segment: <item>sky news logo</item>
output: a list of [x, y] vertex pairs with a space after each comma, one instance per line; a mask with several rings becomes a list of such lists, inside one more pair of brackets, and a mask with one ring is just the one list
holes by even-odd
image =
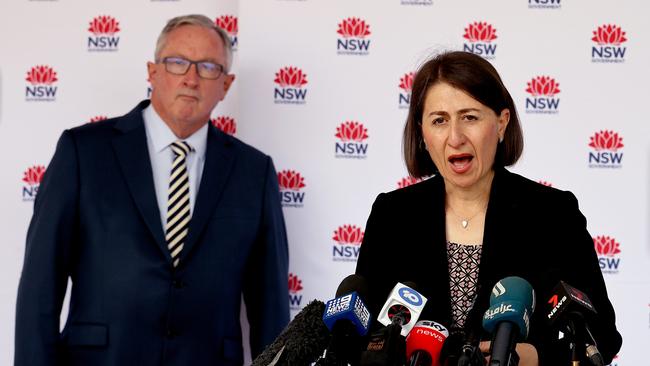
[[35, 165], [28, 168], [23, 174], [22, 182], [24, 183], [22, 189], [22, 200], [26, 202], [34, 201], [37, 195], [39, 187], [46, 169], [44, 165]]
[[306, 104], [307, 88], [304, 86], [308, 83], [306, 74], [299, 68], [292, 66], [286, 66], [275, 73], [274, 83], [277, 84], [274, 89], [274, 102], [277, 104]]
[[559, 106], [560, 100], [561, 99], [555, 96], [560, 93], [559, 84], [556, 80], [548, 76], [537, 76], [527, 83], [526, 92], [530, 95], [525, 99], [526, 111], [527, 113], [548, 114], [557, 114]]
[[404, 177], [399, 181], [397, 183], [397, 188], [399, 189], [407, 187], [420, 182], [422, 181], [422, 179], [413, 177], [409, 175], [409, 176]]
[[463, 44], [463, 51], [470, 52], [488, 59], [494, 59], [496, 54], [497, 44], [493, 41], [497, 39], [496, 30], [492, 25], [485, 22], [478, 21], [469, 24], [464, 30], [463, 38], [464, 38], [468, 41]]
[[227, 32], [230, 38], [232, 50], [236, 52], [238, 45], [238, 17], [231, 15], [223, 15], [215, 19], [215, 24]]
[[303, 296], [302, 297], [301, 291], [303, 290], [302, 281], [298, 276], [292, 273], [289, 273], [288, 285], [289, 295], [289, 304], [291, 310], [301, 310], [301, 304]]
[[356, 262], [358, 257], [364, 234], [360, 227], [353, 225], [342, 225], [335, 230], [332, 239], [335, 243], [332, 248], [332, 257], [333, 261], [350, 262]]
[[528, 0], [528, 5], [529, 9], [560, 9], [561, 7], [561, 0]]
[[27, 101], [56, 101], [56, 95], [58, 87], [54, 85], [58, 80], [56, 71], [52, 67], [45, 65], [38, 65], [31, 68], [28, 72], [25, 80], [30, 84], [26, 86], [25, 97]]
[[282, 207], [287, 207], [302, 208], [304, 205], [305, 192], [301, 190], [306, 187], [303, 176], [298, 172], [291, 170], [284, 170], [277, 173], [280, 192], [280, 198]]
[[608, 274], [618, 274], [621, 262], [619, 255], [621, 253], [620, 244], [613, 237], [607, 236], [597, 236], [593, 238], [595, 250], [597, 254], [600, 267], [602, 272]]
[[216, 128], [229, 135], [235, 135], [237, 130], [237, 125], [235, 119], [231, 117], [227, 116], [218, 116], [218, 117], [210, 119], [210, 121]]
[[616, 132], [609, 130], [601, 130], [590, 137], [590, 143], [587, 145], [593, 149], [589, 152], [588, 161], [590, 168], [622, 168], [623, 153], [618, 150], [624, 147], [623, 138]]
[[410, 104], [413, 83], [415, 72], [410, 72], [405, 74], [400, 78], [399, 87], [398, 105], [400, 109], [408, 109]]
[[340, 140], [335, 143], [335, 158], [365, 159], [367, 157], [368, 145], [365, 141], [368, 137], [368, 130], [361, 123], [354, 121], [347, 121], [337, 126], [335, 136]]
[[612, 24], [604, 24], [593, 31], [593, 36], [591, 40], [596, 44], [592, 46], [591, 54], [592, 58], [592, 62], [599, 63], [621, 63], [625, 62], [626, 47], [621, 45], [627, 41], [626, 34], [620, 26]]
[[337, 53], [340, 55], [368, 55], [371, 41], [368, 37], [371, 35], [370, 26], [362, 19], [354, 17], [350, 17], [342, 20], [338, 25], [337, 33], [339, 36], [337, 39]]
[[95, 52], [113, 52], [118, 50], [120, 37], [116, 35], [121, 30], [119, 27], [119, 23], [114, 17], [106, 15], [101, 15], [94, 18], [89, 24], [88, 30], [92, 35], [88, 37], [87, 42], [88, 51]]

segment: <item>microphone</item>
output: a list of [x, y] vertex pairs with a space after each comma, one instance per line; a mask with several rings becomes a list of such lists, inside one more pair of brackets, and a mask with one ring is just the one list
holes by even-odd
[[551, 326], [567, 331], [572, 337], [572, 361], [578, 361], [579, 354], [585, 354], [592, 364], [596, 366], [605, 366], [604, 357], [599, 352], [595, 341], [587, 324], [588, 320], [594, 317], [597, 313], [590, 300], [586, 294], [562, 281], [560, 281], [552, 291], [552, 295], [547, 302], [547, 318]]
[[312, 363], [320, 356], [330, 340], [330, 334], [328, 329], [322, 321], [322, 315], [325, 308], [325, 303], [317, 300], [313, 300], [301, 310], [274, 341], [253, 361], [252, 366], [293, 365], [308, 365]]
[[449, 335], [448, 330], [442, 325], [433, 321], [422, 320], [417, 322], [406, 338], [406, 350], [407, 364], [411, 366], [440, 366], [440, 355], [445, 341]]
[[486, 311], [483, 317], [483, 328], [493, 334], [490, 350], [490, 366], [517, 366], [519, 359], [515, 347], [518, 340], [525, 340], [528, 336], [530, 324], [530, 318], [534, 310], [535, 300], [535, 294], [531, 285], [523, 278], [512, 276], [498, 281], [493, 288], [490, 298], [490, 306]]

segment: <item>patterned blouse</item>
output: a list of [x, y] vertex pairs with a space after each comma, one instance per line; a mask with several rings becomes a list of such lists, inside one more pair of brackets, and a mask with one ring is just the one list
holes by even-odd
[[473, 304], [476, 294], [479, 266], [482, 249], [482, 245], [463, 245], [447, 241], [447, 248], [450, 279], [450, 285], [451, 303], [453, 327], [464, 327], [469, 311]]

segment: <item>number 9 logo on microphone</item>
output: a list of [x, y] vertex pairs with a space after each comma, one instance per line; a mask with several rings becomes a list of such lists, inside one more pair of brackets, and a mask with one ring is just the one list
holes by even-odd
[[398, 293], [403, 300], [408, 303], [414, 306], [418, 306], [422, 305], [423, 301], [421, 295], [416, 291], [406, 286], [399, 289]]

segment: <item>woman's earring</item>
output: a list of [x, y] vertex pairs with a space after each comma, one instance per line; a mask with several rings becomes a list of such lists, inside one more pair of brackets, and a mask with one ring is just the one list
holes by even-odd
[[504, 139], [503, 135], [502, 137], [501, 135], [499, 138], [499, 143], [502, 143]]

